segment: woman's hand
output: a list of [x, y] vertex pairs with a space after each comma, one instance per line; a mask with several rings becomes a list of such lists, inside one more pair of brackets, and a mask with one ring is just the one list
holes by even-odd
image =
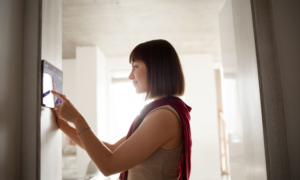
[[[61, 130], [66, 128], [69, 127], [70, 127], [70, 126], [67, 121], [63, 120], [65, 119], [60, 118], [57, 112], [57, 109], [55, 108], [53, 108], [52, 111], [55, 115], [56, 119], [56, 122], [58, 126]], [[64, 94], [63, 96], [66, 98], [66, 97]], [[49, 92], [50, 94], [50, 91]]]
[[58, 126], [61, 130], [67, 128], [65, 127], [70, 127], [70, 124], [69, 126], [68, 122], [61, 118], [59, 116], [57, 113], [56, 108], [53, 108], [52, 110], [55, 115], [56, 119], [56, 122]]
[[71, 122], [75, 124], [75, 123], [78, 119], [82, 118], [81, 114], [80, 114], [70, 101], [63, 95], [59, 93], [52, 90], [51, 93], [55, 96], [60, 99], [62, 103], [58, 104], [55, 106], [56, 110], [56, 115], [58, 118], [56, 119], [62, 119]]

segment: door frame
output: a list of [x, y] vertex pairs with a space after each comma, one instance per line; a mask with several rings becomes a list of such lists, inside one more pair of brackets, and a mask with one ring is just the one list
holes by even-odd
[[285, 116], [278, 54], [273, 15], [272, 1], [268, 0], [247, 0], [243, 1], [237, 0], [232, 0], [232, 6], [235, 35], [237, 58], [237, 65], [241, 112], [242, 116], [244, 137], [244, 144], [246, 160], [246, 169], [247, 179], [273, 179], [291, 179], [290, 172], [288, 152]]

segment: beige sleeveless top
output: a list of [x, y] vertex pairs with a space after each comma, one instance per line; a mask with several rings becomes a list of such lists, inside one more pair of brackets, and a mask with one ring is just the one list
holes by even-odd
[[[147, 159], [143, 162], [132, 168], [128, 170], [128, 180], [175, 180], [179, 179], [179, 168], [181, 160], [182, 154], [182, 143], [181, 146], [173, 150], [167, 150], [160, 148], [156, 151]], [[180, 116], [179, 116], [177, 112], [172, 106], [168, 105], [164, 105], [157, 108], [148, 113], [146, 117], [156, 110], [161, 109], [167, 109], [171, 111], [176, 115], [180, 122], [181, 122]]]

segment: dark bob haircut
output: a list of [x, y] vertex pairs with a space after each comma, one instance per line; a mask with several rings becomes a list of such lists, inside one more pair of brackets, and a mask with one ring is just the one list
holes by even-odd
[[183, 96], [185, 89], [185, 81], [180, 60], [177, 53], [172, 45], [168, 41], [164, 40], [153, 40], [146, 42], [142, 43], [135, 47], [131, 53], [129, 59], [129, 63], [139, 60], [143, 61], [146, 66], [147, 70], [147, 92], [145, 100], [149, 99], [166, 97], [167, 96]]

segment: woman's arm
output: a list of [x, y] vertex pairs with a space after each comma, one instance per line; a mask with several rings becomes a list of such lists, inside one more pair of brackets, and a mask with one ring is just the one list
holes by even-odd
[[109, 149], [113, 152], [124, 142], [126, 141], [126, 136], [125, 136], [122, 138], [114, 144], [112, 145], [103, 141], [102, 141], [108, 148], [107, 144], [110, 146]]
[[[77, 135], [77, 130], [70, 126], [68, 127], [62, 128], [61, 130], [73, 141], [79, 146], [83, 149], [85, 149], [84, 146], [83, 146], [81, 141]], [[102, 141], [103, 144], [109, 149], [111, 150], [109, 151], [115, 152], [113, 151], [126, 140], [126, 136], [125, 136], [122, 138], [114, 144], [112, 144]]]
[[[53, 109], [53, 113], [54, 113], [56, 117], [56, 121], [59, 128], [74, 142], [83, 149], [85, 149], [82, 144], [81, 141], [77, 135], [77, 133], [76, 129], [72, 127], [64, 120], [60, 118], [59, 117], [56, 111], [56, 109]], [[102, 141], [105, 145], [108, 148], [113, 152], [116, 148], [126, 140], [126, 136], [125, 136], [122, 138], [114, 144], [112, 144]]]
[[77, 133], [75, 129], [73, 127], [69, 126], [70, 127], [65, 127], [60, 129], [74, 142], [83, 149], [85, 149], [82, 144], [80, 139], [78, 138]]
[[53, 110], [52, 108], [53, 114], [54, 112], [56, 118], [56, 122], [59, 128], [74, 142], [83, 149], [84, 149], [83, 145], [82, 145], [81, 141], [77, 135], [76, 129], [75, 129], [68, 124], [68, 122], [59, 117], [57, 112], [55, 108]]
[[[166, 143], [175, 138], [178, 133], [177, 129], [180, 123], [174, 113], [165, 109], [160, 109], [155, 111], [148, 116], [134, 133], [116, 149], [113, 152], [105, 146], [105, 144], [99, 140], [91, 130], [85, 128], [89, 127], [85, 120], [72, 104], [72, 103], [60, 94], [50, 91], [62, 101], [62, 103], [57, 105], [58, 110], [58, 115], [67, 120], [75, 124], [76, 131], [81, 133], [79, 137], [84, 148], [101, 172], [106, 176], [125, 171], [139, 164], [148, 158], [159, 148]], [[82, 131], [83, 129], [87, 130]]]
[[[170, 140], [175, 137], [174, 132], [180, 124], [177, 118], [173, 113], [168, 110], [164, 109], [159, 109], [149, 115], [143, 122], [130, 138], [120, 145], [115, 151], [111, 152], [107, 150], [105, 146], [94, 134], [90, 129], [88, 129], [82, 132], [79, 137], [88, 154], [97, 166], [102, 173], [106, 176], [125, 171], [141, 163], [151, 156], [154, 152], [164, 144]], [[76, 121], [75, 124], [77, 131], [89, 126], [88, 125], [82, 116], [81, 118]]]

